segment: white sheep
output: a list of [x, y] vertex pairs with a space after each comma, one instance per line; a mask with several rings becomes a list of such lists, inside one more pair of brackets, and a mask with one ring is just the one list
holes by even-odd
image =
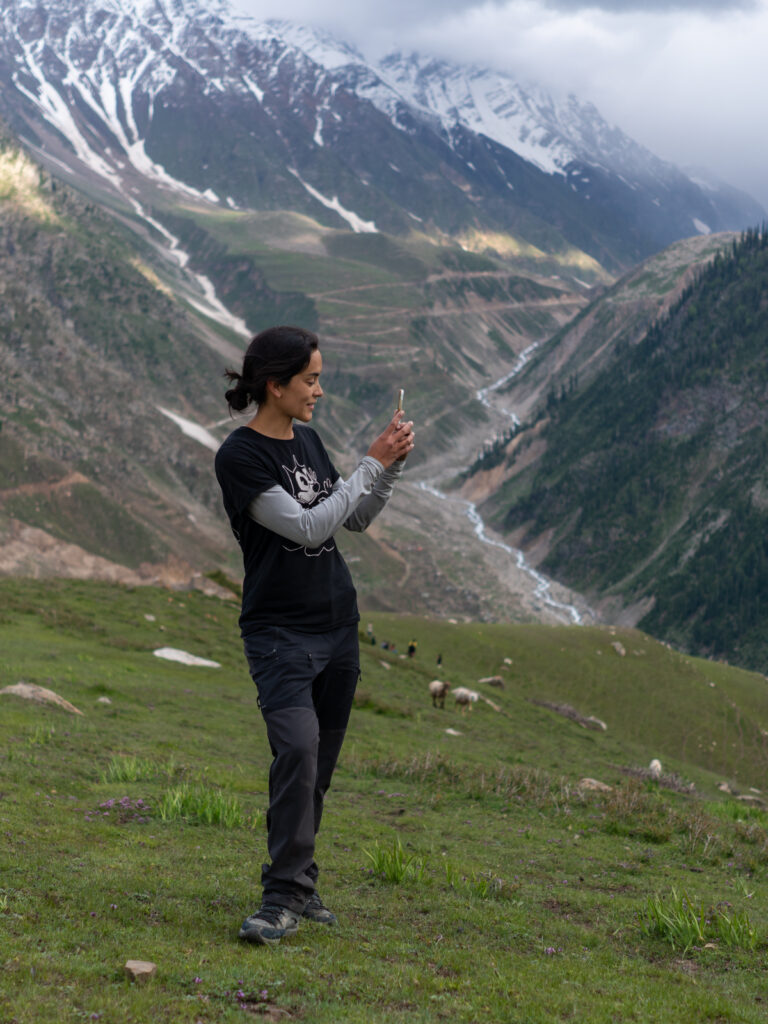
[[479, 697], [478, 693], [465, 687], [458, 687], [453, 690], [453, 694], [456, 704], [459, 705], [462, 713], [472, 710], [472, 704], [478, 701]]
[[649, 772], [651, 777], [655, 779], [659, 779], [662, 774], [662, 765], [659, 759], [655, 758], [651, 760], [649, 767]]
[[450, 683], [435, 679], [428, 684], [429, 691], [432, 697], [433, 706], [443, 708], [446, 694], [450, 687]]

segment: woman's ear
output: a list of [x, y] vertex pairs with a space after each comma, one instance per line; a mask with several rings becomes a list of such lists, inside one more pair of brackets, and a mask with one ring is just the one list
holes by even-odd
[[275, 380], [268, 380], [266, 386], [267, 396], [271, 395], [276, 398], [280, 398], [282, 394], [282, 386]]

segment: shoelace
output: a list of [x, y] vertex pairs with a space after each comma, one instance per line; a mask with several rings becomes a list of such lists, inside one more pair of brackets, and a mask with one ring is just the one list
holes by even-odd
[[278, 905], [267, 904], [262, 906], [258, 912], [252, 916], [265, 920], [269, 923], [275, 925], [279, 925], [281, 916], [285, 908]]

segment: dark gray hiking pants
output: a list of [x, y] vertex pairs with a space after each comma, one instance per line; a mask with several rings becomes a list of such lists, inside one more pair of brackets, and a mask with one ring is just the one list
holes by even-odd
[[357, 624], [317, 635], [270, 626], [243, 639], [250, 672], [256, 685], [273, 758], [269, 774], [268, 851], [272, 863], [262, 865], [263, 899], [300, 912], [317, 885], [318, 869], [314, 858], [315, 840], [320, 824], [324, 801], [342, 745], [360, 672]]

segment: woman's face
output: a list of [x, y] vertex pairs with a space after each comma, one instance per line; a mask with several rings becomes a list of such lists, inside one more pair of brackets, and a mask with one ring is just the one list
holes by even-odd
[[322, 370], [322, 358], [319, 350], [315, 350], [305, 368], [291, 378], [287, 385], [279, 386], [280, 394], [276, 399], [275, 404], [287, 415], [302, 422], [309, 422], [312, 418], [316, 402], [324, 394], [319, 382], [319, 377]]

